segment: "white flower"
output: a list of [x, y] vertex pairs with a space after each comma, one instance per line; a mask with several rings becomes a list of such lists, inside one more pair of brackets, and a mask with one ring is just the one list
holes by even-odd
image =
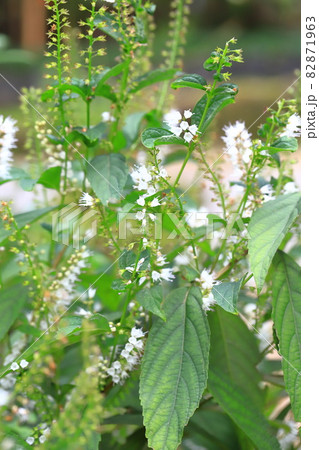
[[172, 280], [176, 277], [173, 274], [173, 269], [171, 268], [163, 268], [161, 271], [161, 277], [163, 280], [170, 281], [174, 281]]
[[93, 206], [95, 202], [94, 198], [89, 194], [84, 192], [83, 192], [79, 200], [79, 204], [80, 206], [89, 207]]
[[189, 143], [190, 142], [191, 142], [194, 136], [191, 134], [193, 133], [187, 132], [184, 134], [184, 140]]
[[128, 342], [125, 346], [125, 350], [130, 353], [133, 349], [134, 347], [132, 343]]
[[16, 133], [18, 129], [16, 126], [16, 121], [10, 117], [4, 118], [4, 116], [0, 115], [0, 178], [6, 179], [10, 177], [10, 173], [11, 165], [13, 158], [12, 148], [16, 148]]
[[165, 114], [164, 117], [164, 121], [169, 127], [173, 127], [177, 125], [182, 119], [182, 116], [180, 112], [176, 110], [171, 110], [171, 111]]
[[115, 361], [112, 365], [112, 368], [113, 366], [115, 370], [117, 370], [121, 369], [121, 365], [119, 361]]
[[288, 194], [297, 192], [299, 191], [294, 182], [287, 182], [283, 188], [284, 194]]
[[46, 436], [45, 435], [41, 435], [39, 439], [40, 444], [41, 443], [44, 443], [46, 440]]
[[[107, 112], [103, 112], [102, 115], [102, 120], [105, 122], [114, 122], [115, 120], [115, 119], [112, 115], [111, 113]], [[113, 1], [112, 3], [114, 3]]]
[[148, 170], [145, 165], [141, 165], [139, 166], [135, 166], [134, 170], [131, 172], [131, 176], [135, 184], [134, 188], [138, 190], [146, 190], [149, 188], [149, 184], [152, 180], [152, 176], [150, 172]]
[[175, 127], [171, 127], [170, 130], [172, 133], [178, 137], [180, 137], [180, 135], [181, 135], [183, 131], [182, 128], [174, 126]]
[[19, 365], [15, 362], [13, 362], [10, 367], [11, 370], [15, 371], [19, 369]]
[[140, 196], [137, 200], [136, 203], [141, 206], [145, 206], [145, 196], [144, 195]]
[[299, 137], [301, 134], [301, 120], [300, 116], [295, 113], [289, 117], [285, 130], [281, 133], [281, 136], [292, 137]]
[[123, 356], [126, 360], [130, 353], [126, 348], [121, 351], [121, 356]]
[[151, 202], [150, 205], [151, 207], [155, 207], [160, 206], [160, 202], [159, 202], [158, 198], [154, 198]]
[[182, 116], [178, 111], [174, 110], [164, 116], [164, 121], [168, 126], [171, 132], [179, 138], [184, 132], [183, 139], [188, 143], [192, 141], [198, 130], [198, 128], [196, 124], [190, 126], [187, 120], [194, 114], [189, 110], [185, 110]]
[[25, 368], [30, 364], [24, 359], [22, 361], [21, 359], [20, 366], [20, 367], [24, 369]]
[[131, 331], [131, 336], [137, 338], [141, 338], [145, 336], [145, 333], [142, 331], [143, 330], [135, 327], [133, 327]]
[[138, 211], [135, 215], [135, 218], [140, 221], [144, 219], [145, 215], [145, 212], [147, 211], [143, 210], [142, 211]]
[[28, 437], [26, 440], [27, 444], [32, 445], [34, 444], [35, 439], [32, 437]]
[[154, 270], [151, 275], [154, 282], [155, 282], [161, 279], [161, 274], [159, 272]]
[[136, 345], [137, 341], [136, 337], [132, 336], [131, 336], [128, 341], [129, 341], [129, 343], [133, 345], [134, 348]]
[[214, 306], [216, 303], [214, 296], [212, 292], [211, 291], [208, 295], [203, 297], [202, 299], [203, 303], [202, 307], [204, 311], [206, 311], [211, 310], [212, 306]]
[[167, 170], [163, 167], [161, 167], [159, 172], [159, 176], [163, 178], [167, 178], [168, 176]]
[[192, 124], [189, 128], [189, 130], [193, 135], [197, 135], [196, 134], [198, 130], [198, 128], [196, 124], [193, 125]]
[[224, 151], [229, 154], [234, 165], [238, 164], [238, 159], [242, 158], [245, 163], [248, 163], [252, 155], [251, 146], [252, 148], [251, 134], [246, 130], [244, 122], [236, 121], [235, 125], [230, 125], [223, 128], [225, 135], [222, 139], [226, 145]]
[[187, 119], [191, 118], [193, 114], [190, 110], [185, 110], [184, 113], [184, 117]]
[[260, 191], [263, 195], [263, 202], [267, 202], [274, 199], [274, 190], [271, 184], [264, 184], [260, 189]]
[[187, 121], [182, 121], [180, 124], [180, 128], [184, 131], [186, 131], [189, 127], [189, 125]]
[[151, 213], [149, 213], [149, 215], [150, 219], [154, 222], [156, 219], [156, 215], [155, 215]]
[[202, 289], [211, 291], [214, 285], [217, 285], [221, 283], [215, 279], [215, 274], [213, 273], [208, 272], [208, 270], [207, 269], [203, 269], [203, 271], [202, 271], [199, 279], [195, 279], [200, 283]]
[[93, 299], [94, 298], [96, 293], [96, 289], [91, 287], [88, 290], [88, 297], [89, 299]]

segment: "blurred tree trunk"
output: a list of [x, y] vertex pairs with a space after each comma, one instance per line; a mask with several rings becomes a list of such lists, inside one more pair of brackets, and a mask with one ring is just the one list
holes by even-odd
[[46, 40], [45, 31], [46, 33], [46, 12], [43, 0], [21, 0], [21, 47], [25, 49], [30, 50], [37, 51], [42, 50], [45, 44]]

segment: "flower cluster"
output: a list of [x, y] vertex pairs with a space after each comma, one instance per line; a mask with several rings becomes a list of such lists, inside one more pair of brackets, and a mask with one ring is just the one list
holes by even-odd
[[286, 127], [282, 133], [281, 136], [292, 137], [299, 137], [301, 134], [301, 120], [300, 116], [295, 113], [289, 117]]
[[[25, 359], [22, 359], [19, 364], [17, 362], [13, 362], [10, 367], [11, 370], [14, 371], [20, 370], [18, 369], [20, 368], [25, 369], [29, 364]], [[20, 364], [20, 367], [19, 366]]]
[[198, 128], [196, 124], [190, 125], [188, 121], [192, 116], [194, 114], [189, 110], [185, 110], [182, 117], [180, 112], [176, 110], [172, 110], [164, 116], [164, 122], [169, 126], [170, 131], [178, 137], [182, 137], [186, 142], [190, 143], [198, 133]]
[[230, 125], [223, 128], [225, 135], [222, 139], [226, 145], [224, 149], [225, 151], [230, 157], [234, 166], [239, 166], [242, 160], [246, 165], [250, 161], [252, 154], [251, 146], [252, 148], [251, 134], [247, 130], [244, 122], [236, 121], [235, 125]]
[[13, 160], [12, 149], [16, 147], [16, 132], [19, 130], [16, 126], [16, 121], [10, 117], [5, 118], [0, 114], [0, 178], [4, 179], [9, 178], [12, 160]]
[[128, 372], [132, 371], [133, 369], [138, 363], [140, 359], [140, 354], [144, 347], [144, 343], [143, 338], [146, 334], [140, 328], [133, 327], [131, 331], [131, 335], [123, 350], [121, 352], [121, 359], [113, 362], [110, 368], [106, 369], [107, 374], [112, 377], [113, 383], [118, 384], [122, 384], [127, 377], [129, 376]]
[[209, 272], [207, 269], [203, 269], [203, 270], [200, 275], [200, 277], [195, 280], [199, 282], [203, 297], [202, 299], [203, 303], [202, 307], [204, 311], [207, 311], [212, 309], [212, 308], [216, 303], [214, 296], [212, 292], [213, 287], [221, 283], [215, 279], [215, 275], [213, 272]]
[[53, 291], [55, 297], [57, 298], [56, 307], [63, 306], [65, 307], [69, 305], [73, 298], [76, 283], [79, 281], [79, 276], [83, 269], [87, 268], [87, 259], [91, 256], [91, 252], [87, 250], [84, 245], [80, 250], [76, 250], [74, 254], [70, 257], [67, 263], [67, 267], [63, 267], [62, 271], [57, 274], [57, 279], [51, 284], [50, 290]]
[[[162, 167], [158, 172], [154, 166], [147, 167], [144, 165], [135, 166], [135, 169], [131, 172], [131, 176], [134, 183], [134, 188], [139, 191], [147, 191], [137, 199], [137, 204], [143, 207], [147, 205], [148, 207], [153, 208], [160, 206], [161, 204], [158, 197], [154, 197], [148, 201], [147, 198], [154, 196], [159, 189], [158, 182], [162, 179], [166, 179], [168, 176], [166, 169]], [[141, 221], [143, 227], [146, 225], [148, 216], [154, 222], [156, 218], [155, 214], [146, 212], [146, 208], [143, 208], [143, 210], [137, 212], [135, 216], [137, 220]]]

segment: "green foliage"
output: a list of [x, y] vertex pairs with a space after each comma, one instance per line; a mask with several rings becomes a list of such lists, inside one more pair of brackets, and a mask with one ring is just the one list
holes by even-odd
[[[300, 420], [300, 269], [296, 262], [300, 246], [298, 220], [300, 196], [293, 181], [291, 153], [298, 151], [299, 120], [296, 99], [280, 99], [253, 137], [240, 119], [233, 125], [215, 124], [217, 114], [235, 101], [239, 88], [231, 82], [231, 66], [243, 60], [234, 38], [212, 51], [204, 63], [207, 76], [182, 73], [182, 59], [191, 0], [172, 0], [162, 63], [154, 68], [159, 55], [154, 55], [155, 5], [150, 0], [78, 1], [80, 20], [72, 32], [67, 0], [47, 0], [48, 17], [47, 88], [23, 90], [23, 122], [0, 116], [1, 184], [16, 180], [24, 190], [34, 191], [34, 210], [22, 214], [8, 201], [1, 202], [0, 246], [1, 258], [0, 324], [1, 356], [0, 388], [1, 447], [9, 448], [80, 449], [220, 449], [280, 449], [279, 441], [291, 440], [293, 446], [298, 447], [297, 427], [290, 417]], [[212, 136], [225, 144], [218, 159], [229, 158], [238, 179], [227, 178], [211, 159]], [[194, 88], [203, 94], [195, 105], [185, 89], [185, 111], [170, 110], [171, 89]], [[27, 129], [25, 170], [11, 167], [18, 129]], [[205, 197], [221, 210], [213, 214], [202, 212], [202, 178], [207, 179], [211, 188]], [[191, 179], [190, 162], [201, 172]]]
[[209, 320], [211, 331], [211, 338], [213, 343], [210, 354], [210, 369], [208, 383], [208, 387], [218, 402], [234, 421], [247, 435], [258, 448], [268, 449], [279, 448], [278, 442], [272, 435], [271, 429], [262, 413], [263, 395], [259, 385], [261, 378], [256, 368], [260, 358], [255, 339], [240, 317], [228, 313], [217, 307], [215, 312], [210, 316]]
[[290, 396], [295, 419], [301, 421], [301, 322], [300, 318], [301, 312], [301, 277], [300, 268], [290, 256], [281, 251], [278, 251], [273, 261], [274, 270], [272, 291], [273, 289], [273, 318], [275, 327], [279, 340], [279, 348], [283, 358], [282, 361], [286, 388]]
[[298, 215], [298, 211], [300, 202], [300, 193], [294, 193], [287, 195], [281, 196], [274, 200], [267, 203], [260, 208], [256, 210], [251, 219], [248, 229], [250, 236], [249, 244], [248, 244], [250, 264], [259, 292], [262, 288], [272, 260], [276, 251]]
[[233, 313], [237, 313], [237, 302], [240, 289], [241, 285], [241, 281], [236, 282], [224, 282], [221, 284], [214, 286], [212, 291], [217, 304], [222, 307], [226, 311]]
[[19, 315], [24, 306], [27, 299], [27, 294], [26, 290], [23, 286], [19, 285], [14, 285], [0, 292], [0, 341], [4, 337]]
[[[172, 291], [165, 300], [163, 307], [167, 320], [165, 324], [160, 318], [155, 322], [151, 330], [146, 347], [142, 365], [140, 388], [140, 395], [143, 411], [144, 423], [149, 444], [152, 448], [161, 449], [159, 448], [176, 449], [181, 440], [184, 427], [198, 405], [207, 381], [209, 341], [209, 330], [207, 320], [201, 306], [201, 295], [199, 290], [194, 288], [182, 288]], [[158, 380], [159, 374], [161, 378], [160, 384]]]
[[128, 168], [126, 164], [125, 159], [121, 154], [110, 154], [108, 155], [101, 155], [97, 156], [87, 164], [87, 176], [92, 188], [97, 196], [105, 206], [111, 199], [118, 199], [122, 196], [128, 175]]

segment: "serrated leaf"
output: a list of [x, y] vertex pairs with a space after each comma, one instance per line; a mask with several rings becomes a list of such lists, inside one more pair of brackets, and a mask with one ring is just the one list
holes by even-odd
[[161, 305], [163, 301], [163, 295], [161, 286], [155, 286], [150, 289], [149, 288], [139, 291], [136, 297], [138, 302], [147, 310], [158, 316], [163, 320], [166, 321], [166, 317]]
[[301, 370], [301, 277], [299, 265], [288, 255], [281, 251], [277, 251], [274, 260], [274, 268], [272, 284], [273, 300], [273, 311], [272, 315], [275, 327], [279, 340], [279, 346], [280, 352], [283, 358], [282, 363], [286, 390], [290, 396], [292, 408], [296, 421], [301, 421], [301, 378], [300, 374]]
[[262, 408], [263, 402], [262, 393], [258, 385], [261, 380], [261, 378], [256, 367], [260, 360], [260, 355], [255, 337], [249, 330], [241, 318], [225, 311], [220, 307], [216, 307], [214, 312], [208, 314], [212, 343], [210, 355], [210, 377], [214, 377], [215, 370], [222, 373], [229, 378], [234, 385], [242, 389], [254, 404]]
[[[204, 132], [207, 128], [218, 112], [222, 110], [227, 105], [235, 102], [235, 96], [238, 92], [238, 88], [237, 85], [230, 83], [224, 83], [216, 89], [212, 98], [209, 102], [208, 108], [206, 112], [206, 116], [201, 126], [201, 132]], [[199, 101], [196, 105], [193, 111], [193, 115], [191, 120], [193, 124], [200, 125], [207, 104], [208, 98], [206, 93]]]
[[157, 69], [144, 75], [132, 81], [134, 82], [133, 87], [128, 91], [131, 93], [135, 93], [146, 87], [154, 84], [160, 82], [170, 80], [176, 73], [176, 69]]
[[183, 138], [178, 137], [170, 131], [166, 129], [160, 128], [149, 128], [144, 130], [141, 137], [143, 145], [148, 148], [153, 148], [159, 145], [177, 144], [180, 145], [188, 146], [187, 142], [182, 139]]
[[111, 199], [117, 199], [121, 197], [128, 177], [128, 166], [127, 168], [125, 157], [120, 154], [108, 154], [106, 155], [100, 155], [95, 157], [87, 166], [87, 176], [92, 188], [97, 196], [105, 206]]
[[262, 412], [263, 404], [263, 394], [259, 387], [261, 378], [256, 367], [260, 360], [260, 356], [256, 340], [240, 317], [226, 312], [217, 306], [215, 311], [209, 314], [209, 323], [211, 330], [211, 346], [208, 387], [215, 399], [234, 421], [254, 443], [258, 449], [279, 449], [278, 442], [272, 434], [270, 427]]
[[258, 291], [260, 292], [262, 288], [272, 260], [279, 246], [298, 214], [300, 199], [300, 193], [293, 193], [280, 196], [275, 199], [264, 204], [253, 213], [248, 228], [249, 238], [248, 245], [248, 251], [250, 266], [254, 276]]
[[154, 322], [148, 338], [142, 363], [140, 383], [140, 395], [144, 419], [149, 446], [157, 450], [165, 449], [170, 450], [175, 450], [181, 441], [183, 429], [199, 404], [200, 399], [206, 386], [207, 378], [209, 343], [209, 330], [207, 318], [202, 308], [202, 298], [199, 288], [182, 288], [172, 291], [165, 300], [163, 307], [167, 319], [165, 323], [159, 318]]
[[213, 287], [212, 291], [215, 299], [218, 305], [222, 307], [224, 310], [237, 315], [237, 302], [242, 280], [236, 282], [224, 282], [220, 284]]
[[208, 385], [215, 399], [236, 424], [253, 442], [258, 449], [263, 450], [280, 450], [280, 446], [267, 421], [262, 412], [251, 403], [249, 398], [244, 391], [231, 383], [228, 377], [223, 374], [216, 371], [213, 380], [209, 380]]
[[19, 285], [15, 285], [5, 289], [1, 289], [0, 294], [0, 340], [2, 339], [10, 328], [17, 318], [23, 307], [28, 297], [28, 293], [25, 287]]
[[206, 91], [205, 87], [207, 83], [206, 79], [200, 75], [196, 74], [187, 74], [177, 79], [171, 84], [171, 88], [175, 89], [184, 87], [188, 87], [202, 90]]

